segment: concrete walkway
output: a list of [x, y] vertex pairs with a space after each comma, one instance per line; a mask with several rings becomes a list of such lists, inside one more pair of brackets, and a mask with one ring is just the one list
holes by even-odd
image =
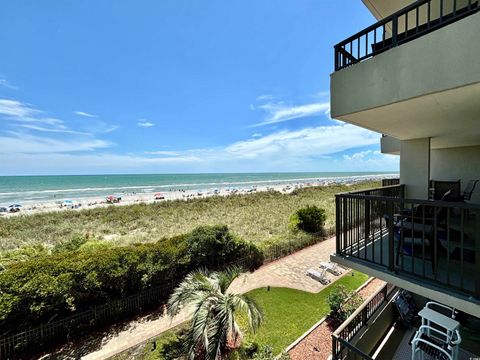
[[[311, 268], [318, 269], [320, 261], [329, 261], [329, 255], [334, 252], [335, 244], [335, 238], [330, 238], [320, 243], [302, 250], [276, 261], [261, 267], [254, 272], [243, 275], [231, 285], [230, 291], [237, 293], [244, 293], [256, 288], [271, 286], [276, 287], [287, 287], [312, 292], [318, 292], [326, 286], [305, 275], [307, 270]], [[90, 360], [106, 359], [134, 346], [142, 343], [188, 320], [191, 312], [183, 311], [172, 320], [167, 316], [161, 316], [152, 319], [148, 317], [131, 322], [119, 330], [95, 339], [95, 344], [82, 343], [81, 348], [70, 349], [69, 351], [63, 350], [56, 354], [49, 355], [48, 358], [76, 359], [80, 358]], [[329, 273], [328, 276], [332, 281], [338, 279]]]

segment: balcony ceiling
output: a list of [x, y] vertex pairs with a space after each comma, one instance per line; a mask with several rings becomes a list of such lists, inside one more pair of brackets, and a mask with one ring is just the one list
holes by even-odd
[[376, 19], [380, 20], [387, 16], [388, 16], [414, 2], [414, 0], [362, 0], [365, 5]]
[[480, 145], [480, 82], [471, 85], [418, 97], [407, 100], [339, 117], [344, 120], [391, 136], [398, 139], [403, 140], [428, 137], [432, 138], [432, 148], [442, 148], [464, 146]]

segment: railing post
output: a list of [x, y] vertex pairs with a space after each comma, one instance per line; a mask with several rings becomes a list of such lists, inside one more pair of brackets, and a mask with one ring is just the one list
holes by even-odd
[[337, 344], [336, 340], [335, 335], [332, 334], [332, 360], [337, 360]]
[[336, 214], [336, 228], [335, 226], [336, 234], [336, 253], [339, 254], [341, 250], [341, 241], [340, 236], [341, 238], [341, 218], [340, 211], [341, 213], [340, 204], [340, 199], [338, 195], [335, 196], [336, 211], [335, 216]]
[[339, 53], [336, 45], [334, 48], [334, 58], [335, 56], [334, 63], [335, 71], [339, 70]]
[[388, 226], [388, 256], [389, 262], [388, 266], [389, 270], [393, 272], [395, 270], [394, 247], [394, 220], [393, 207], [393, 203], [390, 199], [388, 202], [387, 200], [387, 210], [388, 218], [389, 220], [387, 224]]
[[[370, 209], [370, 200], [365, 200], [364, 205], [364, 212], [365, 220], [364, 218], [365, 230], [365, 250], [370, 236], [370, 216], [371, 218]], [[364, 195], [369, 196], [371, 195], [370, 191], [366, 191]]]
[[392, 21], [392, 47], [393, 47], [397, 46], [397, 42], [398, 26], [398, 16], [393, 16]]

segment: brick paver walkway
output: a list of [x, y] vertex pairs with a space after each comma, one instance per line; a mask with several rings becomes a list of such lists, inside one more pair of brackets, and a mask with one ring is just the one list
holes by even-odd
[[[306, 276], [306, 271], [311, 268], [318, 269], [321, 261], [329, 261], [329, 255], [334, 252], [335, 238], [330, 238], [320, 243], [304, 249], [286, 257], [261, 267], [254, 272], [243, 275], [232, 284], [230, 290], [237, 293], [244, 293], [256, 288], [271, 286], [276, 287], [288, 287], [311, 292], [318, 292], [326, 286]], [[64, 350], [58, 353], [47, 356], [49, 358], [76, 359], [80, 358], [88, 360], [106, 359], [158, 335], [188, 320], [189, 316], [188, 311], [184, 311], [172, 320], [166, 316], [162, 316], [155, 319], [141, 319], [132, 322], [119, 331], [105, 335], [102, 339], [96, 339], [95, 345], [84, 344], [79, 348]], [[327, 276], [332, 280], [338, 279], [329, 273]]]

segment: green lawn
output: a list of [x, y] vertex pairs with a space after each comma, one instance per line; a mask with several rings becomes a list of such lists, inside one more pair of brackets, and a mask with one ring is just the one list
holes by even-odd
[[[258, 302], [265, 316], [265, 320], [258, 332], [254, 334], [248, 334], [244, 340], [244, 344], [250, 341], [254, 341], [261, 345], [268, 345], [272, 347], [275, 353], [279, 353], [305, 332], [329, 312], [329, 308], [326, 299], [328, 295], [335, 287], [341, 284], [354, 291], [368, 279], [367, 275], [357, 272], [353, 272], [354, 276], [349, 273], [317, 294], [286, 288], [271, 288], [269, 292], [264, 288], [253, 290], [247, 294]], [[152, 351], [152, 340], [130, 349], [116, 356], [111, 360], [124, 360], [128, 359], [143, 360], [164, 359], [160, 355], [160, 349], [172, 339], [176, 330], [188, 324], [184, 323], [177, 328], [163, 333], [155, 339], [157, 346], [156, 350]], [[243, 325], [244, 321], [240, 318], [239, 324]]]
[[311, 327], [329, 312], [329, 307], [326, 300], [328, 296], [335, 286], [341, 284], [352, 290], [356, 289], [368, 279], [367, 275], [357, 272], [353, 272], [354, 276], [348, 274], [318, 293], [314, 294], [302, 291], [286, 288], [272, 288], [268, 292], [266, 288], [255, 289], [247, 294], [256, 301], [264, 312], [265, 319], [261, 327], [257, 333], [247, 335], [245, 341], [254, 341], [263, 345], [268, 345], [272, 347], [277, 354], [284, 349]]

